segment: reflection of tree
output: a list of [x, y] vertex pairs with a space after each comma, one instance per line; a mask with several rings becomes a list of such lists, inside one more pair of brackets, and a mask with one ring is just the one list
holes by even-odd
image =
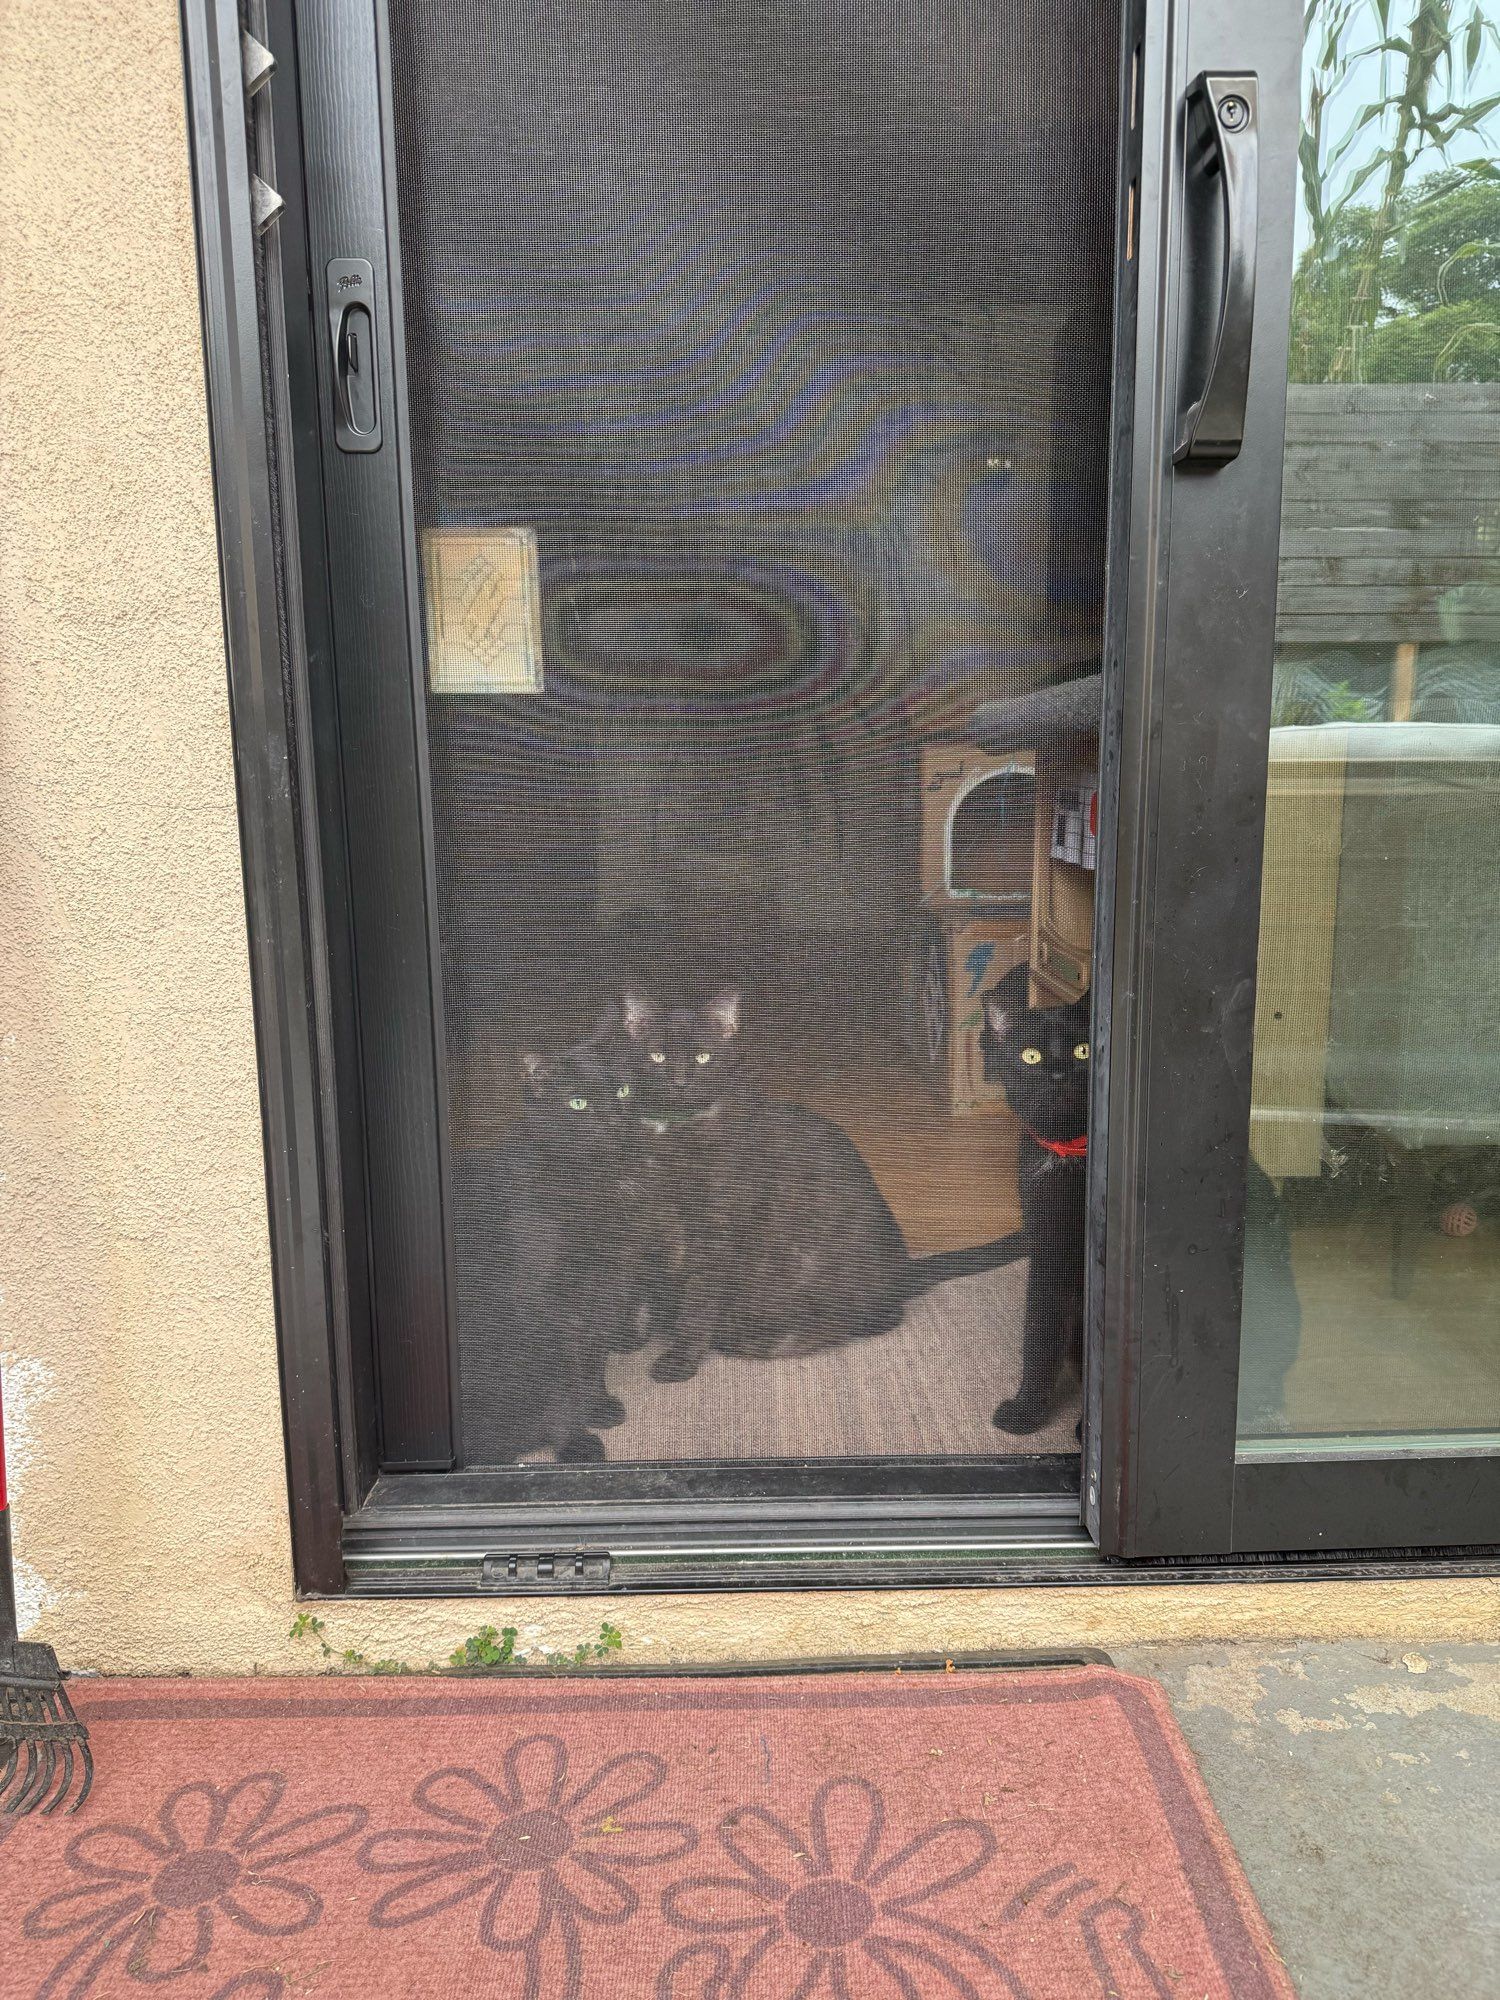
[[[1382, 314], [1360, 342], [1358, 379], [1368, 382], [1491, 381], [1500, 378], [1500, 178], [1467, 166], [1437, 171], [1404, 192], [1396, 201], [1376, 283]], [[1335, 372], [1340, 352], [1345, 351], [1357, 267], [1374, 228], [1373, 210], [1358, 206], [1343, 213], [1318, 265], [1298, 271], [1292, 363], [1295, 380], [1351, 379]]]
[[[1486, 50], [1500, 47], [1496, 26], [1476, 5], [1448, 0], [1409, 0], [1393, 24], [1391, 0], [1310, 0], [1306, 20], [1307, 99], [1300, 150], [1303, 200], [1311, 236], [1294, 280], [1292, 376], [1302, 381], [1495, 379], [1500, 355], [1495, 289], [1500, 263], [1500, 176], [1489, 157], [1451, 163], [1451, 149], [1465, 137], [1483, 138], [1500, 96], [1474, 96], [1475, 75]], [[1329, 130], [1336, 107], [1364, 72], [1378, 74], [1381, 94], [1351, 111], [1337, 135]], [[1451, 164], [1417, 175], [1431, 156]], [[1372, 182], [1379, 190], [1374, 203], [1358, 199]]]
[[1351, 683], [1362, 667], [1358, 656], [1345, 650], [1317, 654], [1309, 658], [1277, 659], [1273, 685], [1272, 726], [1308, 726], [1341, 721], [1358, 722], [1380, 720], [1383, 704], [1379, 698], [1359, 690]]

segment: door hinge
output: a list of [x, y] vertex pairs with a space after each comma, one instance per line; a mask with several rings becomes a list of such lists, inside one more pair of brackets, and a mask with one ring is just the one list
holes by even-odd
[[609, 1552], [597, 1548], [551, 1551], [529, 1551], [487, 1555], [482, 1562], [481, 1587], [496, 1590], [551, 1592], [590, 1591], [610, 1582], [612, 1560]]

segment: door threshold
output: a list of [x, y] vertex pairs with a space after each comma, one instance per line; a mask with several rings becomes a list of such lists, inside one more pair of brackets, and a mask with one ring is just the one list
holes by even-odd
[[1079, 1570], [1100, 1565], [1098, 1553], [1076, 1522], [1050, 1531], [1040, 1523], [1010, 1535], [982, 1541], [881, 1542], [710, 1543], [697, 1546], [608, 1547], [592, 1544], [427, 1550], [416, 1547], [345, 1546], [349, 1594], [361, 1596], [530, 1596], [640, 1594], [667, 1591], [777, 1590], [896, 1587], [990, 1587], [1009, 1582], [1080, 1581]]
[[1068, 1572], [1077, 1561], [1096, 1558], [1080, 1519], [1077, 1460], [1037, 1460], [1027, 1468], [927, 1467], [921, 1481], [887, 1465], [885, 1492], [850, 1467], [745, 1467], [685, 1480], [679, 1468], [662, 1480], [563, 1485], [551, 1467], [440, 1476], [384, 1474], [344, 1525], [343, 1550], [349, 1590], [364, 1595], [550, 1595], [742, 1588], [860, 1587], [875, 1584], [994, 1583], [1015, 1560]]
[[346, 1594], [363, 1597], [497, 1597], [609, 1596], [692, 1591], [1153, 1585], [1236, 1582], [1393, 1581], [1496, 1574], [1500, 1553], [1489, 1547], [1422, 1550], [1338, 1550], [1251, 1557], [1229, 1555], [1131, 1561], [1101, 1555], [1079, 1520], [1077, 1497], [1069, 1493], [808, 1500], [758, 1498], [510, 1504], [486, 1481], [455, 1474], [465, 1489], [462, 1501], [439, 1480], [383, 1479], [344, 1525]]

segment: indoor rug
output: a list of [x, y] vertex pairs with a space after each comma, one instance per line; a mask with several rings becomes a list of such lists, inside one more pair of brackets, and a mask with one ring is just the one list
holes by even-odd
[[663, 1678], [74, 1681], [74, 1701], [92, 1731], [98, 1780], [80, 1814], [14, 1822], [0, 1845], [0, 1987], [7, 2000], [163, 1995], [169, 2000], [427, 2000], [989, 2000], [1267, 2000], [1293, 1991], [1161, 1690], [1099, 1666], [1077, 1668]]

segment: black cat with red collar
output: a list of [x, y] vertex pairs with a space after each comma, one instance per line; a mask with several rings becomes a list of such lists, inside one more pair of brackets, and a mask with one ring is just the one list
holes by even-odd
[[1020, 1436], [1039, 1430], [1052, 1413], [1065, 1363], [1081, 1369], [1085, 1258], [1085, 1195], [1091, 1011], [1087, 995], [1069, 1005], [1040, 1008], [1029, 1005], [1028, 968], [1022, 963], [984, 996], [983, 1048], [986, 1080], [1000, 1083], [1022, 1127], [1018, 1158], [1018, 1188], [1029, 1267], [1023, 1336], [1021, 1381], [1014, 1395], [999, 1404], [992, 1417], [995, 1427]]

